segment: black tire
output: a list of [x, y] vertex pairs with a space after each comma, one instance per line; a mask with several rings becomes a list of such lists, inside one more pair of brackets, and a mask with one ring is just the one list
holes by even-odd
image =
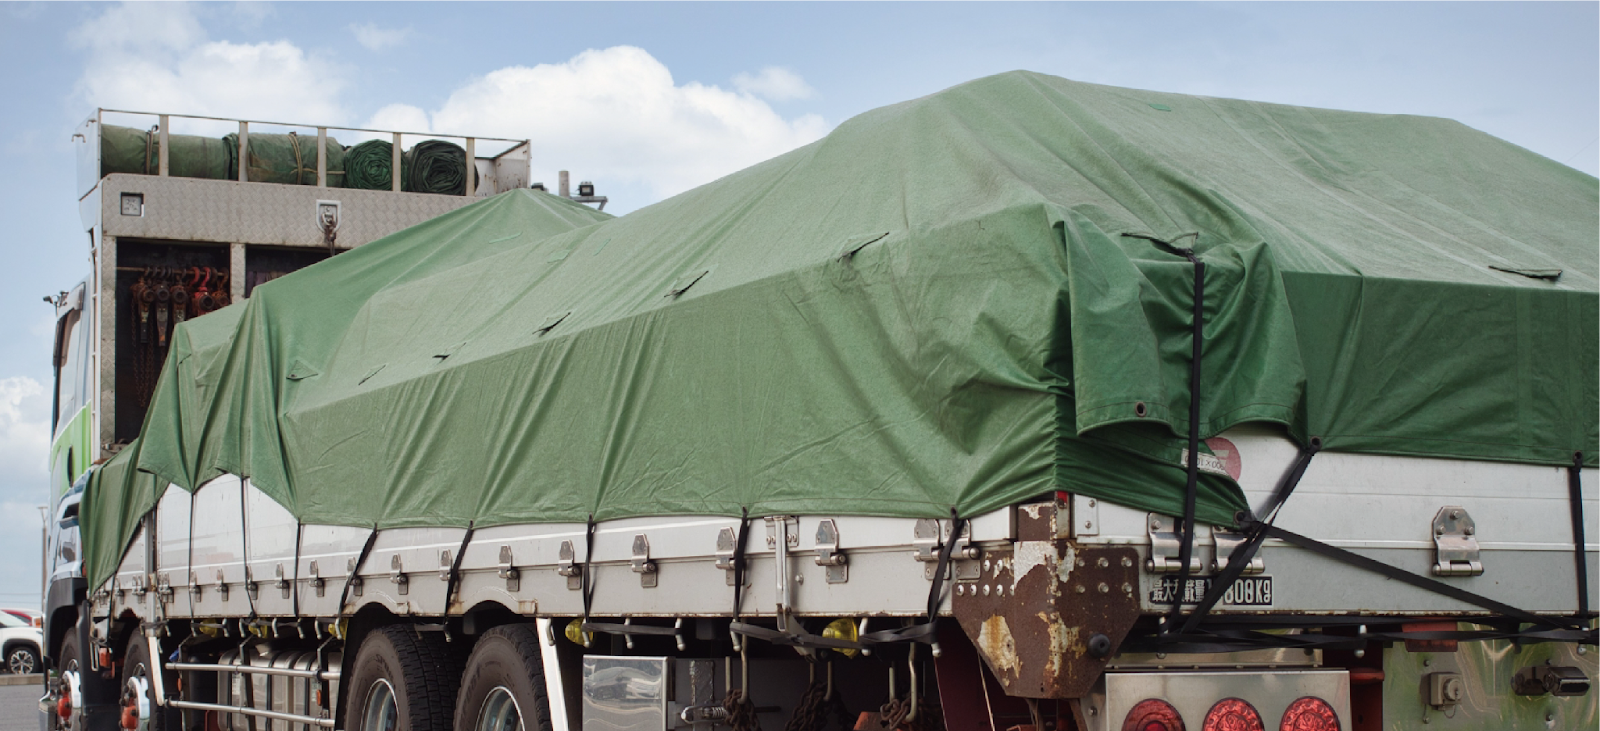
[[[486, 709], [486, 704], [492, 694], [501, 699], [508, 693], [521, 719], [521, 731], [553, 731], [543, 674], [538, 634], [531, 624], [512, 624], [498, 627], [484, 634], [476, 643], [468, 660], [455, 710], [455, 730], [460, 731], [476, 731]], [[495, 694], [496, 689], [501, 689], [505, 693]]]
[[[178, 729], [179, 725], [174, 717], [173, 709], [156, 705], [156, 688], [151, 674], [152, 664], [150, 660], [147, 641], [144, 636], [136, 633], [130, 640], [125, 655], [118, 693], [119, 702], [128, 687], [129, 680], [135, 677], [142, 676], [146, 678], [148, 685], [147, 697], [152, 715], [148, 727], [149, 731], [165, 731], [169, 729]], [[166, 687], [172, 688], [174, 681], [169, 672], [164, 678]]]
[[32, 674], [41, 672], [41, 667], [38, 650], [33, 646], [25, 644], [16, 644], [6, 651], [5, 663], [7, 672], [11, 674]]
[[[55, 659], [56, 668], [58, 672], [81, 671], [81, 661], [75, 624], [68, 631], [62, 642]], [[51, 724], [50, 729], [68, 729], [81, 727], [81, 723], [76, 727], [70, 722], [62, 725], [59, 717], [51, 713], [48, 717]], [[76, 721], [81, 717], [82, 709], [73, 708], [72, 720]], [[65, 690], [63, 685], [63, 695]]]
[[392, 699], [393, 731], [451, 731], [451, 717], [456, 699], [461, 667], [458, 657], [439, 632], [418, 632], [407, 626], [394, 625], [374, 630], [363, 639], [353, 665], [342, 727], [347, 731], [368, 731], [365, 723], [369, 710], [377, 711]]

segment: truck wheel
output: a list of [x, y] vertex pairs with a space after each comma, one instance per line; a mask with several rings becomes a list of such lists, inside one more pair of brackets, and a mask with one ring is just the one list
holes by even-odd
[[40, 665], [37, 651], [33, 647], [26, 645], [16, 645], [6, 653], [6, 662], [7, 670], [13, 674], [31, 674], [39, 672]]
[[456, 701], [457, 685], [450, 680], [460, 676], [459, 661], [438, 632], [417, 632], [408, 626], [390, 625], [373, 631], [362, 641], [353, 666], [343, 726], [346, 731], [451, 731], [451, 711]]
[[[144, 696], [150, 715], [148, 731], [162, 731], [179, 728], [178, 724], [168, 719], [173, 709], [156, 705], [155, 688], [152, 678], [152, 664], [149, 654], [147, 642], [144, 636], [135, 634], [131, 640], [124, 656], [124, 664], [121, 676], [121, 705], [126, 707], [130, 701], [130, 681], [137, 679], [142, 681], [142, 685], [145, 689]], [[171, 678], [166, 678], [167, 687], [173, 687]], [[132, 702], [137, 703], [136, 697]]]
[[544, 681], [538, 635], [531, 625], [513, 624], [498, 627], [484, 634], [475, 645], [468, 661], [455, 711], [455, 728], [462, 731], [553, 731]]

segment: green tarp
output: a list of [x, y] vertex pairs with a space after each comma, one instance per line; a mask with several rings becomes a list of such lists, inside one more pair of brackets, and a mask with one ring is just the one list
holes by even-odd
[[[809, 513], [931, 517], [970, 516], [1062, 488], [1161, 513], [1181, 513], [1183, 437], [1188, 431], [1192, 265], [1143, 237], [1193, 244], [1206, 265], [1201, 430], [1206, 437], [1243, 422], [1277, 423], [1298, 441], [1320, 436], [1326, 449], [1559, 465], [1600, 452], [1597, 180], [1450, 120], [1343, 112], [1111, 88], [1016, 71], [860, 115], [817, 142], [613, 221], [538, 192], [505, 193], [259, 287], [229, 328], [182, 325], [140, 440], [92, 482], [84, 526], [93, 582], [108, 577], [136, 519], [168, 480], [190, 490], [223, 471], [247, 476], [303, 521], [382, 527], [565, 521], [659, 514]], [[1232, 481], [1206, 474], [1200, 489], [1199, 518], [1222, 524], [1246, 504]], [[566, 230], [529, 224], [559, 215]], [[1561, 271], [1539, 279], [1503, 270]]]
[[[317, 135], [251, 133], [246, 147], [247, 181], [297, 185], [317, 185]], [[327, 137], [324, 145], [327, 187], [334, 188], [343, 187], [345, 150], [333, 137]], [[228, 179], [237, 181], [239, 173], [238, 133], [230, 133], [222, 138], [228, 154]]]
[[[159, 173], [159, 133], [154, 130], [142, 130], [112, 125], [103, 125], [100, 132], [101, 146], [101, 176], [117, 173], [154, 174]], [[232, 156], [222, 139], [190, 135], [170, 134], [169, 139], [170, 150], [168, 158], [170, 176], [212, 179], [228, 179], [229, 163]]]

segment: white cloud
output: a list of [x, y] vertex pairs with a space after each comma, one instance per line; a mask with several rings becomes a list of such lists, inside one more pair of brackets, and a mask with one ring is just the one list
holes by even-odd
[[37, 381], [24, 375], [0, 379], [0, 473], [11, 479], [26, 481], [37, 477], [41, 488], [48, 476], [47, 463], [49, 436], [48, 422], [50, 403], [47, 389]]
[[[534, 161], [573, 171], [578, 178], [642, 185], [658, 198], [681, 192], [820, 138], [829, 126], [815, 114], [786, 119], [754, 96], [697, 83], [675, 84], [669, 69], [641, 48], [619, 46], [582, 52], [565, 63], [507, 67], [488, 73], [452, 93], [441, 108], [431, 113], [431, 131], [532, 139]], [[411, 114], [410, 108], [390, 106], [381, 113], [397, 117]]]
[[[114, 108], [317, 123], [342, 123], [347, 115], [338, 97], [344, 85], [343, 69], [286, 41], [239, 43], [209, 40], [192, 7], [177, 3], [140, 3], [114, 6], [79, 26], [69, 37], [75, 47], [87, 52], [85, 70], [77, 85], [78, 95], [90, 105]], [[205, 125], [191, 123], [184, 128], [173, 127], [186, 132], [216, 133], [229, 131], [224, 123]]]
[[354, 33], [358, 43], [372, 51], [380, 51], [399, 45], [408, 39], [412, 32], [410, 27], [399, 29], [388, 29], [382, 28], [373, 23], [352, 24], [349, 29]]
[[784, 101], [810, 98], [815, 95], [815, 90], [807, 84], [801, 76], [781, 67], [765, 67], [757, 74], [740, 73], [733, 78], [733, 85], [740, 90], [773, 101]]

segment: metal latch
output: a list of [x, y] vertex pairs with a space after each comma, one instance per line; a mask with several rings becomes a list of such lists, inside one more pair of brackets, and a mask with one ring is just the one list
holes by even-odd
[[[798, 518], [794, 516], [782, 516], [781, 518], [785, 525], [786, 548], [797, 548], [799, 544], [798, 525]], [[763, 519], [767, 530], [766, 544], [768, 548], [776, 548], [776, 537], [778, 532], [775, 522], [778, 518], [770, 516]]]
[[656, 563], [650, 559], [650, 549], [647, 535], [641, 533], [634, 536], [632, 544], [631, 568], [633, 572], [640, 574], [641, 588], [653, 588], [657, 586], [658, 578], [657, 572], [658, 568]]
[[171, 601], [174, 595], [174, 590], [170, 582], [169, 576], [163, 573], [157, 576], [156, 590], [160, 601], [165, 602]]
[[1432, 532], [1436, 550], [1436, 560], [1432, 572], [1439, 576], [1481, 576], [1484, 572], [1480, 557], [1480, 549], [1475, 537], [1475, 523], [1469, 514], [1460, 506], [1444, 506], [1436, 515], [1432, 522]]
[[[925, 579], [933, 580], [940, 553], [943, 547], [944, 526], [941, 521], [933, 519], [918, 519], [915, 524], [912, 543], [915, 560], [926, 563], [924, 571]], [[950, 562], [953, 566], [959, 561], [974, 561], [982, 556], [982, 549], [969, 545], [970, 522], [962, 535], [951, 538], [954, 542], [950, 555]], [[982, 568], [972, 563], [971, 568], [961, 567], [956, 569], [957, 578], [977, 578]], [[950, 566], [945, 577], [949, 578]]]
[[229, 587], [223, 569], [218, 569], [216, 573], [217, 587], [220, 599], [223, 601], [228, 601]]
[[567, 586], [569, 590], [578, 590], [582, 588], [582, 575], [583, 567], [576, 564], [574, 546], [570, 540], [565, 540], [560, 544], [558, 552], [557, 571], [558, 575], [567, 577]]
[[[1220, 527], [1213, 527], [1212, 532], [1215, 545], [1215, 554], [1211, 569], [1216, 573], [1220, 573], [1226, 569], [1230, 558], [1236, 548], [1247, 541], [1246, 534], [1233, 532]], [[1260, 574], [1264, 572], [1264, 559], [1258, 546], [1256, 554], [1252, 556], [1242, 573], [1247, 575], [1252, 574]]]
[[281, 597], [286, 599], [290, 597], [291, 593], [291, 583], [285, 572], [283, 563], [277, 563], [275, 569], [275, 586], [281, 591]]
[[408, 595], [408, 590], [409, 580], [403, 569], [402, 559], [398, 553], [391, 556], [390, 577], [391, 582], [398, 587], [397, 592], [401, 595]]
[[[733, 528], [725, 527], [720, 529], [717, 537], [715, 555], [715, 567], [724, 571], [726, 585], [731, 586], [735, 585], [735, 565], [734, 558], [737, 542], [737, 534]], [[745, 576], [748, 584], [748, 571]]]
[[191, 595], [191, 601], [199, 601], [202, 597], [203, 593], [203, 589], [197, 574], [191, 570], [189, 577], [189, 588]]
[[357, 558], [349, 558], [347, 561], [347, 584], [351, 595], [359, 597], [363, 595], [364, 587], [364, 582], [362, 578], [357, 575]]
[[825, 568], [825, 579], [828, 584], [846, 583], [848, 579], [848, 557], [839, 547], [839, 535], [835, 520], [822, 518], [819, 522], [815, 537], [816, 565]]
[[325, 583], [324, 579], [320, 577], [318, 562], [314, 560], [309, 562], [308, 568], [309, 582], [310, 586], [314, 589], [317, 597], [323, 597], [325, 594]]
[[[1178, 520], [1173, 517], [1150, 512], [1147, 517], [1148, 534], [1151, 544], [1150, 556], [1145, 565], [1147, 572], [1159, 574], [1180, 573], [1179, 561], [1182, 541], [1182, 537], [1177, 530]], [[1191, 553], [1189, 564], [1189, 572], [1198, 574], [1201, 570], [1201, 563], [1199, 557]]]
[[507, 592], [520, 592], [520, 571], [514, 567], [512, 548], [508, 545], [501, 545], [498, 556], [498, 577], [505, 580]]

